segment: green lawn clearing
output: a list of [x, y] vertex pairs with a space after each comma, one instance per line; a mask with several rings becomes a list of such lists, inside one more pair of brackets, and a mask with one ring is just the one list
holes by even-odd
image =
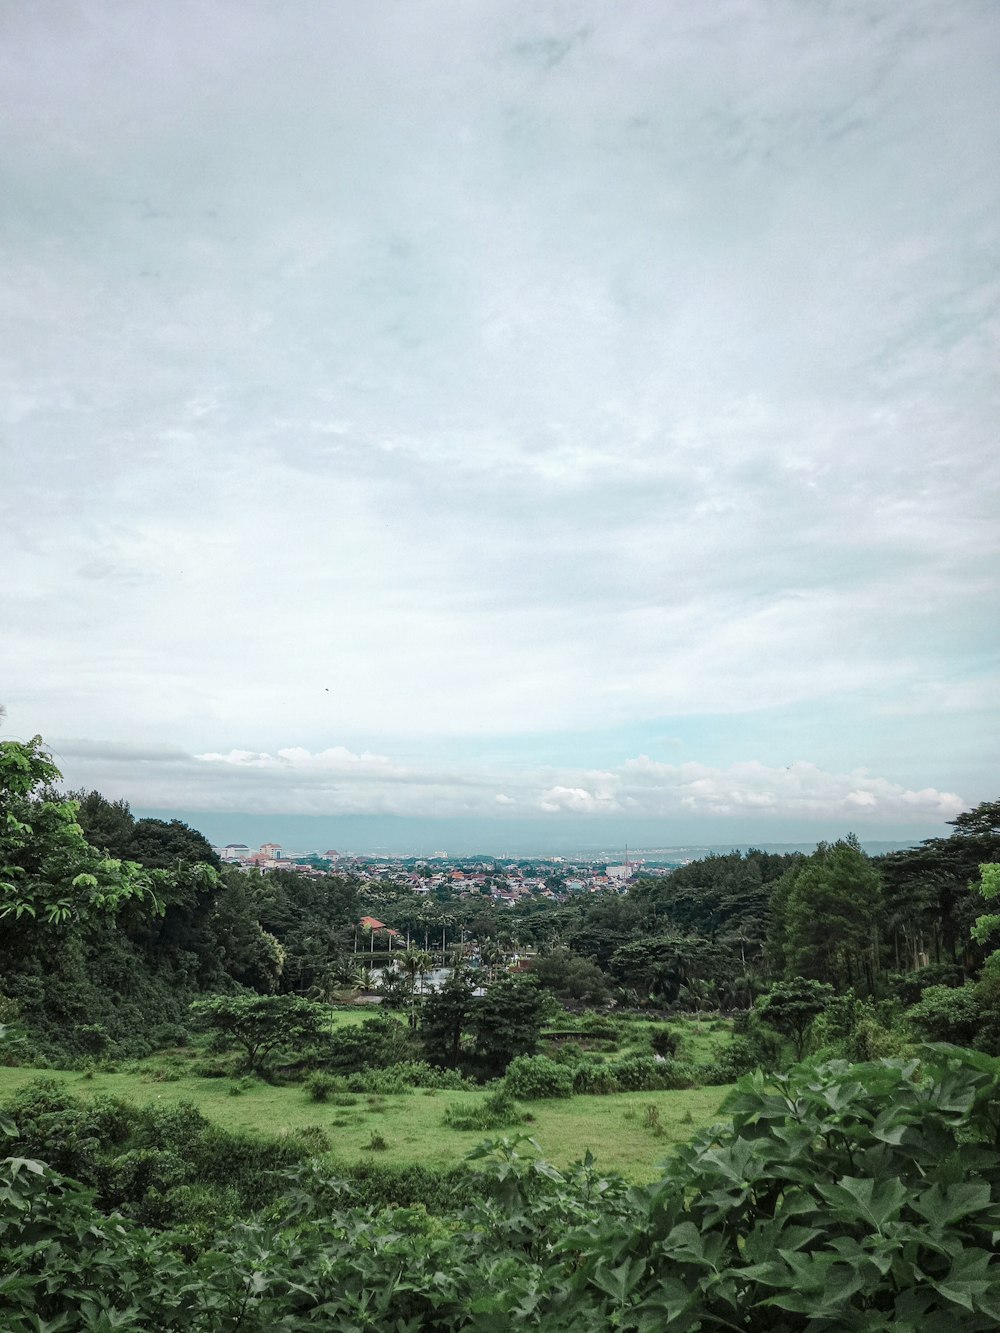
[[[699, 1128], [714, 1122], [727, 1089], [718, 1088], [576, 1097], [523, 1104], [533, 1119], [527, 1124], [487, 1135], [480, 1131], [457, 1131], [442, 1124], [446, 1106], [455, 1102], [471, 1102], [488, 1095], [479, 1089], [454, 1092], [417, 1090], [401, 1095], [353, 1094], [351, 1105], [312, 1102], [300, 1085], [274, 1087], [255, 1080], [233, 1096], [234, 1080], [184, 1076], [168, 1083], [150, 1081], [142, 1072], [81, 1074], [77, 1072], [0, 1068], [0, 1102], [33, 1078], [44, 1077], [66, 1083], [77, 1096], [110, 1094], [130, 1100], [167, 1105], [187, 1100], [209, 1118], [228, 1129], [280, 1135], [306, 1126], [319, 1126], [332, 1138], [332, 1159], [349, 1162], [366, 1156], [389, 1164], [446, 1167], [459, 1161], [484, 1138], [526, 1132], [538, 1140], [547, 1159], [562, 1167], [591, 1151], [601, 1168], [617, 1171], [637, 1182], [655, 1178], [657, 1166], [675, 1144], [685, 1141]], [[369, 1147], [374, 1135], [385, 1141], [386, 1148], [377, 1152]]]

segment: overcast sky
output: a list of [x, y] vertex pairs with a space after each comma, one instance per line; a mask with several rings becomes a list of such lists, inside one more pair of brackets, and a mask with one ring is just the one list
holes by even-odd
[[70, 781], [157, 810], [567, 820], [649, 819], [668, 844], [720, 827], [768, 841], [808, 826], [871, 837], [937, 833], [958, 810], [1000, 796], [999, 542], [1000, 538], [1000, 6], [993, 0], [842, 0], [571, 0], [190, 0], [0, 0], [0, 589], [0, 692], [8, 738], [44, 734]]

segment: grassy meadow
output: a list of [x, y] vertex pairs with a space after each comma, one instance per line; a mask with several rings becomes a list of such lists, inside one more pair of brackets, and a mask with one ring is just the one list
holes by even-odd
[[[547, 1159], [560, 1166], [570, 1165], [589, 1149], [601, 1166], [639, 1182], [655, 1178], [657, 1165], [674, 1145], [690, 1137], [696, 1129], [714, 1122], [727, 1089], [717, 1088], [577, 1097], [524, 1104], [533, 1119], [523, 1126], [495, 1132], [461, 1131], [443, 1125], [447, 1105], [473, 1102], [488, 1095], [483, 1090], [443, 1091], [418, 1090], [396, 1095], [341, 1094], [338, 1099], [349, 1105], [311, 1102], [301, 1085], [274, 1086], [255, 1080], [207, 1079], [189, 1075], [164, 1084], [140, 1072], [82, 1074], [70, 1071], [0, 1068], [0, 1102], [34, 1078], [52, 1078], [84, 1098], [107, 1093], [127, 1100], [165, 1105], [191, 1101], [205, 1116], [230, 1130], [279, 1134], [309, 1126], [319, 1126], [332, 1138], [331, 1160], [353, 1161], [364, 1155], [397, 1165], [452, 1166], [484, 1138], [526, 1132], [538, 1140]], [[375, 1134], [388, 1145], [379, 1152], [367, 1148]]]
[[[197, 1071], [205, 1050], [197, 1046], [161, 1053], [113, 1072], [97, 1066], [87, 1071], [0, 1067], [0, 1103], [33, 1078], [53, 1078], [79, 1096], [112, 1095], [136, 1102], [167, 1105], [190, 1101], [209, 1119], [230, 1130], [280, 1135], [308, 1126], [320, 1126], [331, 1139], [333, 1161], [353, 1162], [365, 1156], [396, 1165], [450, 1166], [458, 1162], [484, 1138], [526, 1132], [538, 1140], [547, 1159], [564, 1167], [590, 1150], [601, 1166], [637, 1181], [651, 1180], [670, 1148], [716, 1120], [727, 1089], [718, 1087], [575, 1097], [522, 1103], [530, 1118], [526, 1124], [488, 1134], [478, 1130], [461, 1131], [445, 1125], [444, 1114], [449, 1104], [477, 1102], [489, 1094], [475, 1086], [457, 1091], [418, 1089], [396, 1094], [338, 1093], [325, 1102], [312, 1101], [302, 1085], [232, 1077], [206, 1077]], [[729, 1025], [716, 1020], [687, 1018], [666, 1024], [639, 1019], [617, 1019], [614, 1036], [592, 1037], [584, 1029], [587, 1020], [565, 1015], [557, 1027], [600, 1060], [649, 1052], [649, 1042], [656, 1029], [668, 1025], [679, 1037], [687, 1060], [711, 1060], [730, 1038]], [[330, 1027], [356, 1026], [374, 1015], [367, 1005], [332, 1010]], [[553, 1053], [558, 1045], [544, 1040], [541, 1047]], [[386, 1148], [371, 1149], [373, 1137]]]

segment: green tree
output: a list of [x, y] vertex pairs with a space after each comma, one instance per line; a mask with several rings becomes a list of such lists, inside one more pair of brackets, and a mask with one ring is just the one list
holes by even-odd
[[485, 995], [476, 999], [472, 1008], [470, 1025], [474, 1034], [476, 1055], [485, 1071], [493, 1077], [502, 1074], [512, 1059], [519, 1055], [533, 1054], [537, 1046], [545, 1008], [545, 1000], [533, 979], [525, 977], [504, 977], [489, 988]]
[[221, 862], [204, 835], [178, 819], [168, 821], [152, 818], [145, 818], [135, 821], [128, 853], [130, 858], [149, 868], [171, 869], [180, 862], [208, 864], [217, 870], [221, 868]]
[[150, 880], [137, 865], [105, 856], [89, 845], [76, 818], [77, 802], [59, 795], [54, 786], [62, 776], [37, 735], [26, 743], [0, 741], [0, 917], [15, 922], [37, 922], [58, 927], [103, 913], [113, 913], [132, 898], [150, 898]]
[[208, 999], [192, 1002], [191, 1009], [196, 1025], [214, 1031], [222, 1045], [242, 1049], [246, 1056], [246, 1069], [251, 1072], [259, 1070], [270, 1055], [281, 1048], [295, 1048], [319, 1040], [327, 1015], [325, 1008], [304, 998], [289, 995], [273, 996], [248, 995], [230, 996], [217, 995]]
[[135, 821], [127, 801], [123, 799], [111, 802], [96, 790], [81, 790], [68, 793], [69, 798], [76, 801], [78, 806], [77, 820], [81, 826], [89, 843], [107, 855], [125, 859], [135, 859], [130, 853]]
[[686, 998], [692, 1002], [698, 986], [708, 983], [714, 990], [715, 984], [734, 971], [735, 961], [728, 950], [703, 937], [667, 935], [639, 938], [616, 950], [610, 959], [610, 972], [622, 984], [644, 998], [652, 998], [671, 1005]]
[[415, 1030], [417, 1025], [416, 1002], [418, 980], [422, 984], [424, 976], [432, 970], [434, 961], [430, 951], [409, 947], [397, 959], [397, 963], [402, 969], [408, 981], [410, 996], [410, 1026]]
[[[990, 901], [1000, 897], [1000, 863], [989, 863], [980, 865], [979, 892], [985, 900]], [[974, 924], [972, 934], [978, 942], [983, 943], [1000, 930], [1000, 914], [990, 912], [978, 916]]]
[[789, 981], [777, 983], [755, 1002], [755, 1011], [761, 1020], [776, 1031], [792, 1039], [797, 1060], [802, 1061], [807, 1036], [814, 1020], [827, 1009], [834, 997], [834, 987], [811, 979], [798, 977]]
[[220, 870], [221, 862], [204, 835], [178, 819], [167, 821], [154, 818], [135, 819], [126, 800], [122, 799], [112, 802], [95, 790], [81, 790], [68, 793], [78, 806], [77, 818], [89, 843], [110, 855], [137, 862], [150, 869], [169, 869], [181, 862], [202, 862]]
[[479, 956], [486, 973], [487, 983], [492, 983], [497, 970], [504, 962], [504, 952], [497, 940], [486, 938], [479, 944]]
[[921, 1039], [926, 1041], [943, 1042], [971, 1046], [977, 1034], [981, 1017], [976, 987], [968, 984], [960, 987], [930, 986], [925, 989], [919, 1002], [907, 1010], [906, 1018]]
[[221, 956], [219, 961], [226, 974], [239, 984], [261, 993], [272, 993], [278, 989], [284, 968], [285, 950], [273, 934], [263, 929], [258, 920], [253, 881], [246, 875], [231, 875], [224, 881], [214, 901], [214, 910], [209, 924], [212, 937]]
[[419, 1024], [420, 1036], [427, 1058], [436, 1064], [454, 1068], [460, 1063], [462, 1038], [475, 1003], [473, 996], [474, 984], [466, 969], [456, 967], [440, 988], [427, 996], [421, 1010]]
[[832, 846], [823, 843], [792, 875], [783, 899], [781, 919], [777, 922], [786, 976], [803, 976], [829, 982], [843, 989], [863, 983], [869, 991], [874, 990], [879, 948], [877, 928], [881, 903], [880, 876], [852, 834]]
[[560, 999], [587, 1005], [601, 1006], [609, 1002], [608, 978], [592, 960], [576, 956], [566, 949], [556, 949], [530, 962], [530, 974], [535, 977], [540, 987], [549, 991]]
[[880, 861], [897, 970], [920, 968], [927, 955], [934, 963], [953, 962], [973, 970], [981, 960], [969, 943], [969, 933], [979, 905], [970, 887], [976, 882], [980, 864], [1000, 862], [1000, 802], [985, 802], [950, 821], [954, 830], [949, 837], [926, 840], [920, 847], [891, 854]]

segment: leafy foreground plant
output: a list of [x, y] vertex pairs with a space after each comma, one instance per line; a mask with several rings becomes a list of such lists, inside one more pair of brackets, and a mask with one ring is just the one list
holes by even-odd
[[376, 1211], [353, 1206], [348, 1187], [324, 1177], [318, 1164], [296, 1175], [270, 1213], [216, 1238], [210, 1248], [193, 1253], [183, 1233], [156, 1233], [97, 1211], [88, 1192], [33, 1162], [8, 1158], [0, 1177], [0, 1326], [14, 1333], [87, 1330], [296, 1330], [500, 1333], [517, 1323], [558, 1333], [749, 1330], [753, 1333], [811, 1333], [826, 1330], [969, 1333], [1000, 1328], [1000, 1061], [948, 1047], [932, 1047], [924, 1063], [836, 1064], [767, 1080], [757, 1075], [742, 1080], [728, 1106], [734, 1121], [679, 1150], [662, 1182], [640, 1189], [600, 1175], [589, 1158], [568, 1174], [521, 1153], [518, 1140], [484, 1144], [474, 1156], [492, 1159], [478, 1177], [474, 1203], [441, 1217], [417, 1207]]

